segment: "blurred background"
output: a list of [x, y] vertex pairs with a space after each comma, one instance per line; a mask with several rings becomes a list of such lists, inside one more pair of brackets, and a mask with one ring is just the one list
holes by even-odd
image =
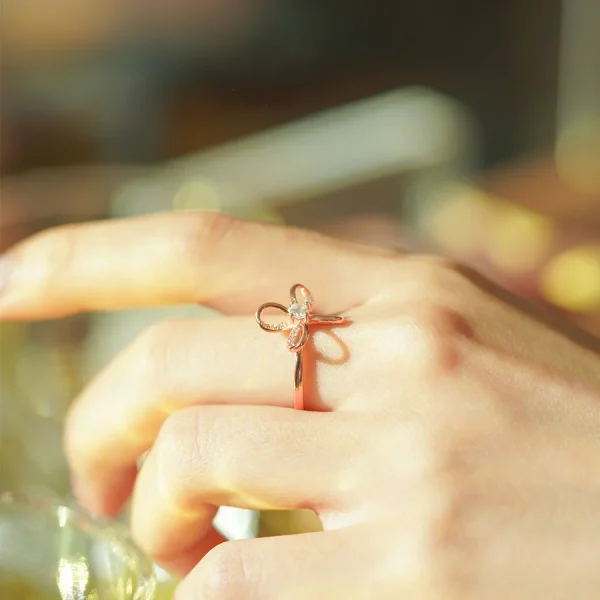
[[[310, 227], [362, 243], [446, 254], [464, 260], [513, 291], [562, 313], [596, 334], [600, 334], [600, 4], [597, 0], [509, 0], [485, 2], [470, 0], [189, 0], [3, 0], [1, 21], [0, 94], [1, 251], [33, 232], [57, 224], [170, 210], [219, 210], [241, 217]], [[88, 379], [147, 325], [163, 317], [206, 314], [196, 306], [76, 317], [58, 322], [0, 326], [0, 490], [30, 488], [68, 495], [68, 480], [60, 449], [60, 423], [70, 402]], [[233, 513], [223, 517], [233, 536], [280, 533], [319, 526], [307, 515]]]

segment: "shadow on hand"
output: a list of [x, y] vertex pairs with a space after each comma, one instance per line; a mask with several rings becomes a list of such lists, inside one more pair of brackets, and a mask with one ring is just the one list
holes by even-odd
[[320, 350], [315, 347], [313, 336], [316, 332], [316, 328], [311, 331], [311, 336], [304, 350], [303, 376], [304, 380], [305, 406], [308, 410], [328, 412], [333, 409], [321, 398], [318, 382], [318, 364], [321, 363], [332, 366], [342, 366], [350, 360], [350, 351], [347, 345], [334, 330], [352, 325], [352, 320], [347, 318], [345, 322], [333, 328], [327, 328], [319, 327], [318, 332], [319, 337], [326, 339], [325, 343], [320, 344]]

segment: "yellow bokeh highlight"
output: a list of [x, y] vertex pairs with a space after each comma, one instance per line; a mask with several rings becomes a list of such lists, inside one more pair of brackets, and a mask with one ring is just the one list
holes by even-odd
[[508, 203], [503, 203], [497, 207], [493, 223], [488, 233], [487, 248], [488, 259], [499, 269], [508, 274], [525, 274], [536, 268], [550, 251], [556, 235], [556, 228], [551, 219], [517, 205]]
[[285, 221], [280, 212], [268, 206], [262, 204], [240, 205], [230, 203], [227, 198], [227, 189], [205, 179], [196, 179], [184, 182], [175, 192], [172, 199], [172, 209], [179, 212], [188, 211], [222, 212], [240, 219], [284, 225]]
[[482, 235], [490, 212], [491, 198], [481, 191], [473, 187], [456, 184], [447, 189], [433, 211], [428, 215], [426, 227], [430, 237], [446, 251], [456, 255], [462, 255], [475, 252], [479, 249], [482, 239]]
[[589, 312], [600, 311], [600, 244], [593, 244], [571, 249], [554, 258], [546, 267], [542, 275], [540, 284], [542, 293], [549, 301], [562, 308], [575, 312]]
[[174, 210], [179, 211], [201, 210], [206, 211], [219, 211], [221, 204], [220, 196], [215, 186], [209, 181], [200, 179], [187, 182], [180, 186], [173, 196], [172, 202]]

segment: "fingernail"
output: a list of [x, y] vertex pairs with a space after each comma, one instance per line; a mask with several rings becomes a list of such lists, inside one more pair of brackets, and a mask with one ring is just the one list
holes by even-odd
[[6, 255], [2, 255], [0, 258], [0, 294], [2, 294], [7, 290], [14, 262], [12, 258]]

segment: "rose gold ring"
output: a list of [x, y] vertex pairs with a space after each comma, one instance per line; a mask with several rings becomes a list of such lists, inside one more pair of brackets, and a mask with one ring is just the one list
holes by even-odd
[[[344, 318], [340, 316], [329, 316], [312, 314], [313, 299], [311, 294], [307, 288], [300, 284], [296, 284], [290, 288], [290, 304], [288, 308], [281, 304], [270, 302], [262, 304], [256, 312], [256, 321], [263, 330], [271, 332], [291, 330], [287, 340], [287, 348], [295, 354], [294, 393], [294, 408], [300, 410], [304, 409], [303, 368], [303, 349], [309, 338], [309, 325], [328, 325], [344, 323]], [[269, 324], [260, 317], [266, 308], [274, 308], [283, 312], [291, 319], [278, 324]]]

